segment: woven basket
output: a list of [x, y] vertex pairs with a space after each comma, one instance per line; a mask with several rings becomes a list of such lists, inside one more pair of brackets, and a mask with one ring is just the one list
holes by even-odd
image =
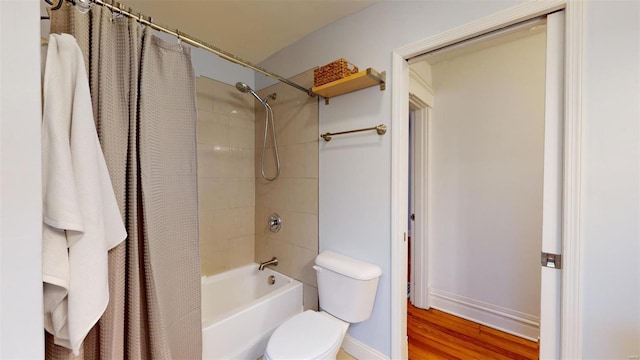
[[[314, 70], [314, 86], [317, 87], [343, 78], [359, 72], [358, 67], [350, 63], [343, 58], [341, 58], [330, 63], [320, 67]], [[349, 65], [351, 65], [351, 69]]]

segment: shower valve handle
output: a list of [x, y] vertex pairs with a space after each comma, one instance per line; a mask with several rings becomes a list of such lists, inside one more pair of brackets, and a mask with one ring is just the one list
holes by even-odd
[[275, 213], [271, 213], [269, 217], [268, 224], [270, 231], [275, 233], [280, 231], [282, 224], [282, 220], [279, 214]]

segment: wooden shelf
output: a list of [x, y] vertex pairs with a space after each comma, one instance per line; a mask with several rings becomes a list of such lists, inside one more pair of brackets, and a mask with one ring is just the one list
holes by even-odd
[[385, 90], [386, 72], [378, 73], [375, 69], [369, 68], [365, 70], [336, 81], [312, 88], [313, 92], [325, 98], [325, 104], [328, 104], [330, 98], [348, 93], [373, 86], [379, 85], [381, 90]]

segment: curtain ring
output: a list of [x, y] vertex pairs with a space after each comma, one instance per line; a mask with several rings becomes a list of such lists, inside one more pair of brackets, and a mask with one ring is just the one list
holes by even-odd
[[51, 9], [52, 11], [60, 9], [64, 1], [65, 0], [59, 0], [56, 6], [52, 7]]
[[177, 43], [181, 50], [183, 50], [181, 36], [179, 29], [175, 29], [177, 30], [175, 31], [178, 41]]
[[114, 7], [112, 9], [112, 15], [110, 21], [113, 23], [115, 19], [116, 19], [123, 16], [122, 12], [123, 8], [122, 10], [123, 5], [120, 3], [115, 3]]

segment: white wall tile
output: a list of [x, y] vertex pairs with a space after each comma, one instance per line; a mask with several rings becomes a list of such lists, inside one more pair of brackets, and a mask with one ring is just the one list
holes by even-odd
[[198, 178], [200, 223], [201, 267], [202, 275], [210, 275], [253, 262], [255, 249], [255, 220], [254, 133], [253, 102], [232, 86], [210, 79], [198, 78], [197, 83], [199, 104], [198, 139]]
[[[255, 109], [255, 176], [256, 216], [255, 220], [256, 238], [255, 254], [257, 263], [276, 255], [281, 263], [276, 270], [305, 283], [305, 308], [317, 309], [317, 296], [315, 272], [311, 267], [318, 252], [318, 158], [317, 134], [318, 130], [318, 106], [317, 99], [310, 100], [306, 94], [281, 84], [277, 84], [260, 92], [261, 97], [276, 91], [278, 98], [274, 101], [270, 101], [274, 114], [278, 147], [280, 153], [281, 175], [276, 181], [268, 182], [260, 177], [260, 161], [264, 131], [264, 109], [258, 104]], [[276, 173], [273, 144], [269, 133], [265, 159], [265, 171], [268, 177]], [[267, 225], [267, 218], [272, 211], [280, 214], [283, 220], [282, 229], [277, 233], [269, 232]], [[312, 82], [312, 72], [306, 72], [296, 81]]]

